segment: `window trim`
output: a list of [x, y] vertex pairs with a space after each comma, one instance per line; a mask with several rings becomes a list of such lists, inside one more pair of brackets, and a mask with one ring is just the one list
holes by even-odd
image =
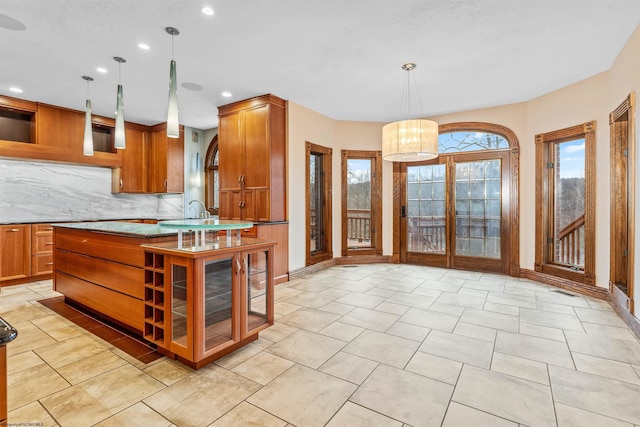
[[317, 251], [312, 254], [310, 249], [311, 243], [311, 200], [310, 191], [305, 191], [306, 231], [306, 264], [307, 266], [319, 263], [333, 258], [332, 243], [332, 159], [333, 149], [317, 145], [307, 141], [306, 146], [305, 175], [305, 185], [308, 190], [310, 183], [310, 155], [314, 154], [322, 156], [323, 187], [323, 195], [324, 199], [323, 214], [324, 243], [325, 247], [325, 251]]
[[219, 165], [214, 165], [214, 160], [218, 151], [218, 135], [215, 135], [212, 139], [206, 152], [204, 165], [205, 181], [205, 200], [204, 202], [208, 210], [211, 215], [219, 215], [219, 209], [214, 206], [215, 197], [212, 192], [215, 191], [214, 182], [214, 172], [219, 170]]
[[[595, 270], [595, 163], [596, 121], [590, 121], [582, 124], [541, 134], [535, 135], [536, 155], [536, 209], [535, 232], [535, 271], [580, 283], [591, 285], [596, 285]], [[547, 236], [550, 225], [550, 205], [549, 201], [553, 193], [550, 188], [551, 184], [546, 166], [550, 161], [552, 153], [551, 147], [556, 143], [579, 138], [585, 138], [585, 262], [584, 271], [576, 271], [568, 267], [548, 262], [549, 256], [549, 246], [547, 242]]]

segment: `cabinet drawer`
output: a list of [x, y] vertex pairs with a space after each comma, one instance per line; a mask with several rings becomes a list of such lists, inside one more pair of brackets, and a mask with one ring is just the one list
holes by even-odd
[[31, 271], [31, 275], [34, 276], [47, 274], [51, 274], [53, 271], [53, 254], [46, 254], [42, 255], [32, 255]]
[[51, 254], [53, 250], [53, 236], [51, 232], [44, 234], [34, 234], [32, 237], [32, 246], [31, 250], [33, 255], [42, 255]]
[[51, 224], [46, 224], [42, 223], [44, 224], [32, 224], [32, 235], [40, 234], [44, 234], [48, 233], [52, 235], [53, 228]]

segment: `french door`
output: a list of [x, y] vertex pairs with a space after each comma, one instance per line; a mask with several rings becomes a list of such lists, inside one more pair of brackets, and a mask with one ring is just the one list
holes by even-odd
[[400, 248], [400, 262], [502, 273], [509, 273], [510, 239], [510, 220], [509, 197], [511, 180], [507, 178], [510, 168], [509, 150], [443, 155], [431, 161], [416, 163], [401, 163], [400, 168], [401, 191]]

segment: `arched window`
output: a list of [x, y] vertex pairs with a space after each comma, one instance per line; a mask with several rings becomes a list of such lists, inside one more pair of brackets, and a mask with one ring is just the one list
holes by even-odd
[[204, 169], [205, 171], [205, 204], [209, 212], [213, 215], [218, 215], [219, 209], [219, 182], [218, 161], [219, 157], [218, 152], [218, 136], [216, 135], [210, 143], [206, 153]]

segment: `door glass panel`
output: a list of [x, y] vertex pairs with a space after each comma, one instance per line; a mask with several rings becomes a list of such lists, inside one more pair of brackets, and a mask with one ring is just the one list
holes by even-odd
[[371, 238], [371, 207], [372, 195], [371, 191], [372, 167], [372, 161], [369, 159], [347, 159], [347, 246], [350, 248], [367, 248], [372, 247]]
[[407, 166], [407, 243], [407, 250], [411, 252], [418, 252], [444, 254], [446, 249], [445, 226], [445, 208], [446, 204], [445, 193], [445, 179], [446, 167], [443, 163], [438, 165], [416, 166]]
[[311, 235], [310, 244], [310, 253], [312, 254], [325, 251], [324, 244], [324, 240], [322, 237], [322, 225], [324, 222], [322, 204], [323, 191], [322, 180], [322, 155], [311, 153], [309, 159], [309, 173], [310, 171], [309, 182], [310, 210], [310, 231]]
[[554, 181], [554, 203], [553, 228], [555, 247], [553, 252], [554, 262], [573, 266], [583, 269], [585, 257], [584, 243], [585, 217], [585, 138], [578, 139], [555, 144], [555, 160], [553, 165]]
[[460, 163], [456, 163], [455, 194], [456, 228], [456, 255], [491, 258], [500, 258], [501, 186], [500, 172], [501, 160], [490, 160]]
[[203, 312], [204, 326], [204, 347], [206, 351], [215, 347], [232, 339], [232, 281], [233, 273], [232, 264], [233, 258], [226, 258], [224, 259], [205, 261], [204, 266], [204, 303], [202, 308]]
[[171, 325], [172, 331], [171, 337], [173, 342], [185, 347], [187, 346], [187, 318], [188, 314], [187, 299], [187, 267], [173, 264], [172, 269], [171, 309], [172, 313], [171, 319], [172, 319]]
[[268, 272], [268, 264], [267, 262], [268, 252], [263, 251], [249, 254], [247, 256], [247, 321], [246, 330], [250, 331], [261, 325], [268, 323], [267, 308]]

